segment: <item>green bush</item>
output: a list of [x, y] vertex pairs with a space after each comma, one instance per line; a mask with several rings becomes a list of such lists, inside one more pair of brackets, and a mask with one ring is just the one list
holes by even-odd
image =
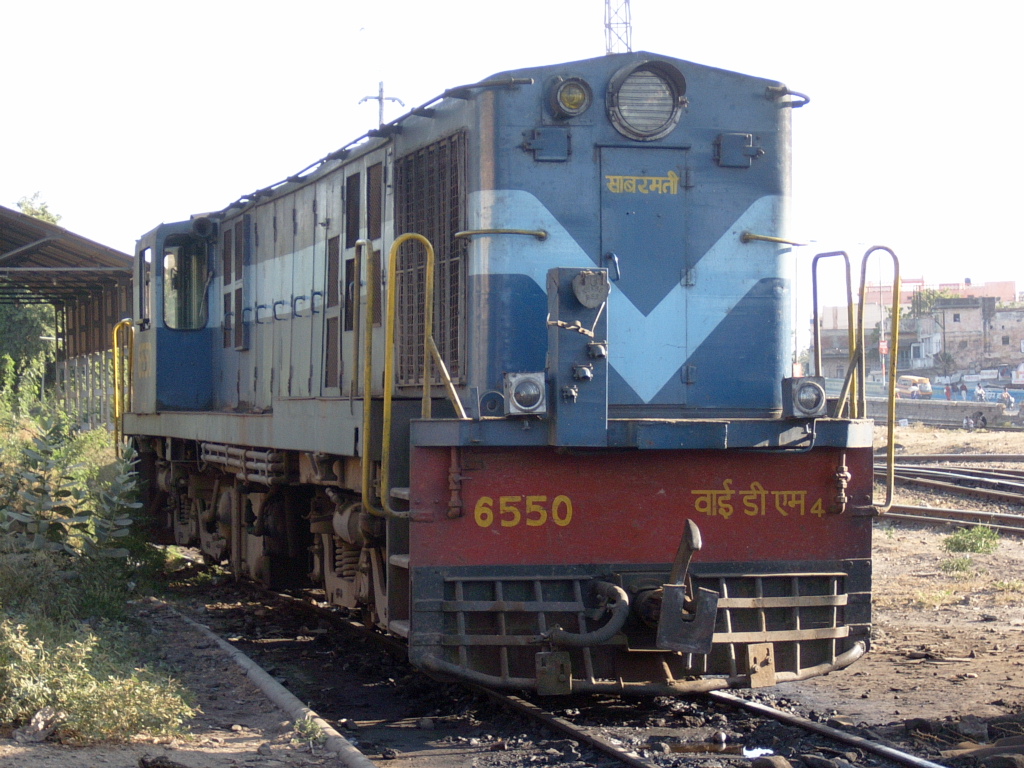
[[948, 559], [940, 563], [940, 569], [946, 574], [962, 576], [973, 572], [974, 566], [972, 559], [968, 556], [963, 556]]
[[133, 532], [134, 516], [139, 512], [132, 453], [116, 458], [111, 437], [101, 430], [81, 434], [66, 419], [50, 414], [35, 421], [14, 417], [0, 397], [0, 722], [21, 725], [47, 706], [61, 712], [60, 738], [82, 741], [121, 740], [142, 734], [161, 735], [177, 732], [193, 713], [178, 684], [150, 670], [144, 662], [145, 649], [129, 622], [128, 603], [161, 564], [161, 553]]
[[998, 548], [1000, 541], [1000, 536], [998, 532], [988, 526], [980, 525], [973, 527], [959, 529], [944, 540], [942, 546], [947, 552], [961, 552], [981, 554], [993, 553]]
[[33, 636], [27, 627], [5, 619], [0, 624], [0, 720], [13, 723], [26, 722], [43, 707], [50, 706], [62, 713], [61, 736], [81, 741], [124, 740], [142, 732], [157, 735], [176, 733], [194, 712], [185, 702], [180, 686], [172, 681], [160, 679], [144, 669], [119, 670], [117, 661], [104, 653], [100, 636], [81, 627], [73, 637], [62, 641]]
[[21, 444], [8, 447], [4, 471], [6, 478], [0, 482], [0, 487], [6, 494], [5, 503], [0, 509], [0, 531], [5, 535], [7, 550], [24, 551], [36, 549], [61, 550], [69, 554], [93, 557], [127, 557], [128, 551], [118, 541], [128, 536], [133, 512], [141, 506], [136, 501], [136, 480], [132, 468], [134, 457], [129, 450], [120, 458], [114, 458], [110, 436], [105, 434], [106, 452], [99, 438], [105, 435], [98, 430], [85, 436], [69, 431], [59, 418], [49, 417], [42, 420]]

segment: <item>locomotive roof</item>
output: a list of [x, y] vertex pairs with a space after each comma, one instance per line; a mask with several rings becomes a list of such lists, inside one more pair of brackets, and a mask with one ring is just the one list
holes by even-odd
[[[568, 68], [601, 62], [608, 63], [614, 62], [617, 67], [624, 61], [635, 61], [647, 59], [670, 59], [674, 61], [684, 61], [675, 57], [643, 51], [627, 53], [608, 55], [570, 62], [558, 62], [508, 70], [494, 74], [478, 82], [449, 88], [437, 96], [414, 108], [392, 121], [367, 132], [335, 151], [319, 159], [287, 178], [243, 196], [220, 211], [199, 214], [195, 216], [210, 216], [224, 218], [260, 200], [278, 195], [295, 186], [307, 183], [361, 150], [370, 150], [400, 132], [402, 123], [413, 117], [430, 117], [435, 107], [447, 98], [466, 99], [474, 92], [495, 88], [535, 84], [533, 75], [557, 68]], [[684, 62], [689, 66], [722, 72], [730, 71], [691, 62]], [[741, 77], [762, 80], [767, 84], [781, 85], [776, 81], [730, 72]]]

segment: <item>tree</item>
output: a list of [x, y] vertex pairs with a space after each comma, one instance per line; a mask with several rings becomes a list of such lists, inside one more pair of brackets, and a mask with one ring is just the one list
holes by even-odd
[[[49, 305], [34, 304], [32, 295], [26, 293], [24, 303], [16, 298], [0, 305], [0, 387], [14, 393], [22, 388], [26, 375], [31, 371], [32, 386], [40, 375], [46, 361], [52, 358], [54, 347], [50, 339], [55, 335], [53, 311]], [[30, 197], [24, 196], [16, 203], [23, 214], [56, 225], [62, 217], [50, 210], [46, 202], [39, 200], [41, 193], [37, 192]]]
[[38, 190], [31, 197], [25, 196], [20, 199], [17, 204], [20, 211], [25, 215], [53, 224], [58, 224], [62, 217], [60, 215], [50, 211], [46, 202], [38, 200], [41, 194]]
[[948, 290], [939, 290], [928, 288], [914, 292], [912, 299], [912, 312], [915, 317], [927, 316], [931, 314], [938, 300], [944, 298], [954, 298], [955, 294]]
[[957, 369], [956, 362], [954, 355], [946, 351], [942, 351], [934, 356], [935, 361], [941, 368], [944, 376], [949, 376]]

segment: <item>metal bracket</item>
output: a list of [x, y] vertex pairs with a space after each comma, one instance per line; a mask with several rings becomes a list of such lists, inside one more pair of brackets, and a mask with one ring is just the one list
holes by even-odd
[[571, 661], [569, 652], [556, 651], [554, 652], [538, 652], [535, 657], [536, 669], [537, 692], [541, 695], [566, 695], [572, 693], [572, 684]]
[[747, 649], [747, 659], [750, 678], [750, 688], [773, 686], [777, 683], [774, 652], [773, 643], [761, 643], [759, 644], [748, 644]]

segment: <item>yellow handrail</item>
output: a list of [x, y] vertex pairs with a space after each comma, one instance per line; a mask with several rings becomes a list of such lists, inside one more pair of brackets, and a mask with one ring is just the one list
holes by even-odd
[[531, 236], [541, 241], [545, 241], [550, 234], [545, 230], [533, 230], [500, 228], [483, 228], [485, 229], [467, 230], [460, 231], [454, 234], [454, 238], [470, 238], [479, 235], [495, 235], [506, 234]]
[[850, 359], [844, 383], [833, 416], [841, 417], [848, 396], [852, 393], [851, 418], [859, 418], [867, 415], [859, 410], [858, 387], [863, 392], [865, 372], [859, 368], [855, 338], [854, 310], [853, 305], [851, 267], [849, 258], [845, 250], [817, 254], [812, 262], [813, 323], [814, 327], [813, 336], [815, 375], [823, 376], [821, 353], [817, 269], [819, 260], [840, 255], [845, 260], [845, 270], [848, 318], [848, 344], [850, 352]]
[[[362, 469], [362, 501], [364, 509], [378, 517], [407, 518], [410, 512], [394, 510], [390, 505], [390, 476], [391, 431], [393, 395], [394, 344], [397, 297], [397, 259], [400, 246], [411, 239], [420, 242], [426, 250], [425, 281], [423, 392], [421, 407], [421, 417], [428, 420], [431, 415], [431, 374], [430, 370], [431, 354], [429, 340], [432, 332], [435, 255], [432, 244], [423, 235], [407, 233], [400, 236], [393, 242], [389, 256], [388, 273], [387, 315], [385, 337], [384, 394], [381, 456], [380, 509], [372, 503], [371, 419], [372, 387], [372, 322], [366, 322], [364, 351], [364, 393]], [[367, 317], [373, 318], [374, 291], [370, 288], [367, 293]]]
[[[115, 450], [120, 457], [124, 437], [123, 430], [123, 414], [131, 409], [133, 360], [134, 352], [134, 326], [132, 320], [128, 318], [121, 321], [114, 326], [112, 333], [114, 396], [114, 428]], [[123, 350], [127, 347], [127, 367], [124, 363]]]
[[[884, 505], [878, 507], [879, 514], [886, 512], [892, 505], [894, 482], [894, 460], [896, 403], [895, 392], [897, 376], [896, 367], [893, 361], [898, 355], [900, 316], [900, 296], [901, 288], [899, 260], [890, 248], [883, 246], [871, 246], [863, 256], [861, 268], [861, 280], [858, 315], [860, 365], [862, 370], [866, 370], [866, 350], [864, 336], [864, 308], [866, 301], [866, 274], [869, 257], [876, 251], [883, 251], [889, 254], [893, 261], [892, 330], [890, 345], [891, 353], [889, 376], [887, 420], [887, 456], [886, 497]], [[861, 396], [866, 413], [866, 397], [862, 390]]]

